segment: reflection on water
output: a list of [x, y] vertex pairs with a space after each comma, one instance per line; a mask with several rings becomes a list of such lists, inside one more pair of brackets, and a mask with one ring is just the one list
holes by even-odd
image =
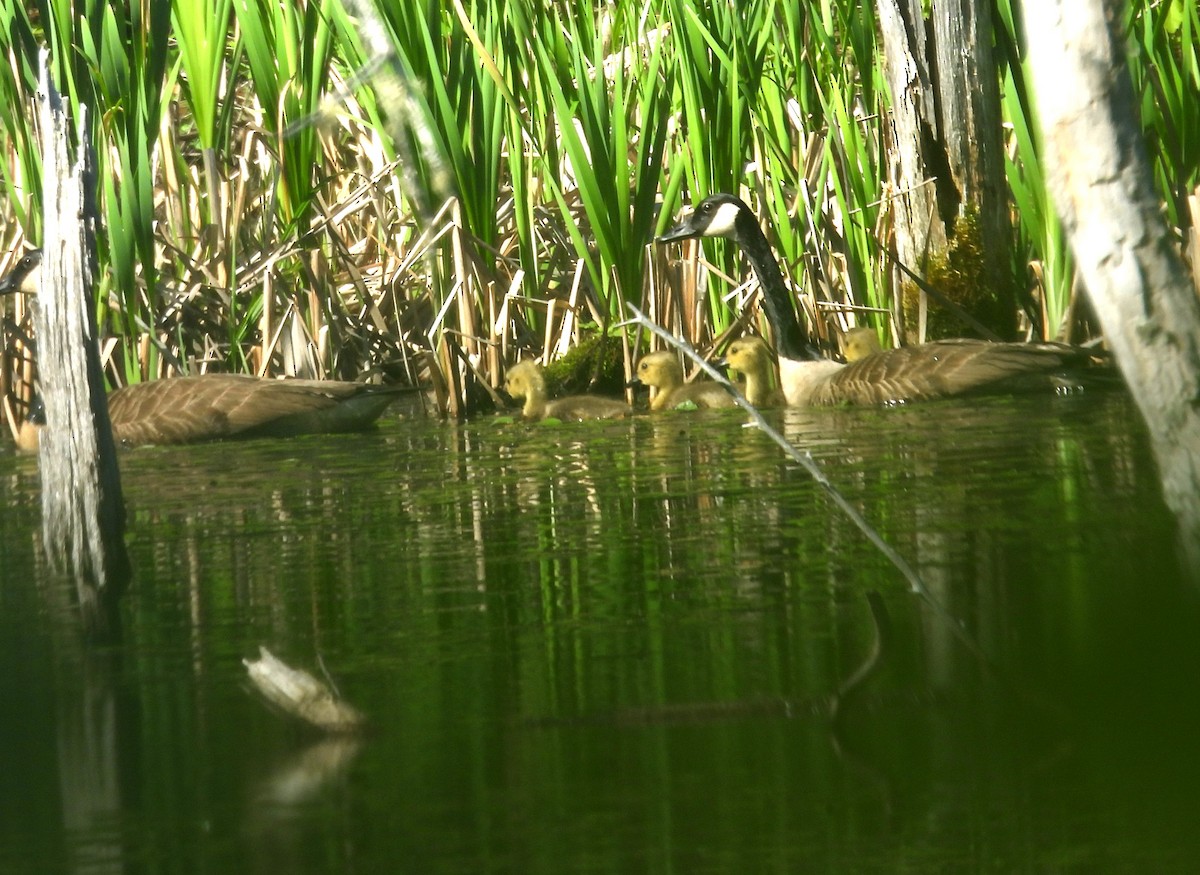
[[[1114, 861], [1160, 870], [1195, 859], [1197, 591], [1181, 579], [1145, 443], [1128, 399], [1117, 397], [946, 402], [896, 410], [782, 411], [773, 418], [918, 571], [994, 668], [983, 667], [813, 483], [734, 410], [553, 427], [495, 423], [390, 422], [376, 434], [135, 451], [121, 457], [136, 581], [126, 601], [127, 645], [104, 656], [81, 654], [39, 560], [35, 461], [0, 455], [0, 751], [0, 871], [358, 871], [483, 872], [892, 870], [1078, 868]], [[246, 690], [240, 661], [263, 645], [310, 671], [322, 661], [347, 699], [369, 714], [374, 730], [357, 741], [322, 741], [272, 715]], [[868, 595], [876, 592], [890, 631], [872, 672], [849, 692], [844, 685], [879, 644]]]

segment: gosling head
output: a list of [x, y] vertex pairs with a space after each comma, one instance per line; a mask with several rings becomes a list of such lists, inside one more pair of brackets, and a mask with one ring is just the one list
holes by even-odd
[[14, 293], [36, 294], [38, 290], [38, 271], [42, 258], [42, 249], [36, 249], [28, 252], [20, 258], [7, 275], [0, 280], [0, 295]]
[[771, 365], [772, 357], [771, 349], [761, 337], [755, 336], [746, 336], [736, 340], [727, 348], [725, 359], [728, 366], [742, 373], [758, 373]]
[[504, 387], [506, 392], [513, 398], [527, 398], [531, 393], [542, 394], [545, 390], [544, 376], [539, 366], [534, 361], [522, 361], [510, 367], [506, 373]]
[[846, 331], [843, 340], [843, 354], [847, 363], [853, 363], [882, 350], [878, 337], [872, 328], [864, 327], [857, 327]]
[[722, 237], [735, 240], [742, 239], [747, 222], [757, 230], [757, 220], [748, 206], [740, 199], [732, 195], [723, 193], [709, 196], [698, 203], [691, 214], [659, 237], [659, 242], [670, 242], [699, 237]]
[[643, 385], [659, 388], [671, 388], [682, 384], [684, 380], [683, 370], [675, 354], [666, 350], [645, 355], [638, 363], [634, 379], [629, 382], [628, 387]]

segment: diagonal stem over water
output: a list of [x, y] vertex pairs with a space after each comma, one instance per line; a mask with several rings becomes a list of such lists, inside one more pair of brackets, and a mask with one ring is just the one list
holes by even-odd
[[754, 424], [778, 445], [793, 460], [800, 464], [825, 491], [833, 502], [906, 579], [911, 587], [950, 628], [986, 669], [991, 669], [990, 660], [954, 615], [940, 602], [920, 575], [880, 534], [836, 488], [829, 480], [808, 451], [802, 451], [790, 443], [781, 433], [768, 423], [759, 410], [746, 399], [736, 386], [701, 356], [687, 341], [675, 336], [649, 319], [639, 308], [627, 301], [626, 305], [635, 318], [624, 324], [639, 324], [682, 352], [699, 366], [708, 376], [723, 386], [738, 405], [749, 414]]

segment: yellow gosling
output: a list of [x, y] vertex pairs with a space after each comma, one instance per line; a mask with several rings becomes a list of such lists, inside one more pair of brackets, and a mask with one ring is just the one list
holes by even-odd
[[630, 385], [642, 384], [655, 388], [655, 393], [650, 405], [651, 410], [656, 411], [674, 408], [690, 401], [700, 408], [721, 408], [734, 406], [734, 401], [727, 391], [717, 383], [705, 380], [697, 380], [690, 383], [685, 382], [682, 368], [674, 351], [663, 350], [649, 354], [641, 359], [637, 365], [635, 378]]
[[505, 391], [515, 399], [524, 398], [523, 414], [526, 419], [533, 420], [552, 418], [563, 420], [577, 420], [615, 418], [628, 415], [631, 411], [627, 404], [613, 399], [589, 395], [569, 396], [552, 400], [548, 399], [544, 373], [541, 367], [533, 361], [522, 361], [509, 368], [505, 377]]
[[745, 379], [743, 393], [749, 402], [758, 407], [767, 407], [783, 405], [784, 401], [782, 393], [777, 386], [773, 356], [769, 346], [762, 338], [755, 336], [748, 336], [737, 339], [728, 347], [725, 358], [727, 365], [742, 374]]
[[848, 364], [861, 360], [872, 354], [882, 351], [882, 347], [874, 330], [868, 327], [856, 327], [845, 332], [843, 339], [843, 354]]

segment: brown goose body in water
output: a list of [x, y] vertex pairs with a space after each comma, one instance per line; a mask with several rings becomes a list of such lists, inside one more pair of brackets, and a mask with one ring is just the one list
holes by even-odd
[[826, 359], [813, 347], [797, 316], [769, 244], [749, 206], [733, 195], [717, 194], [702, 200], [691, 214], [660, 237], [662, 243], [701, 237], [722, 237], [736, 241], [752, 265], [762, 289], [762, 303], [778, 345], [781, 388], [790, 406], [853, 404], [869, 405], [892, 404], [978, 393], [1006, 393], [1037, 390], [1058, 391], [1074, 386], [1073, 373], [1092, 365], [1092, 355], [1086, 350], [1056, 343], [1001, 343], [973, 340], [949, 340], [876, 352], [847, 365]]
[[532, 361], [522, 361], [509, 368], [505, 377], [505, 390], [512, 398], [524, 398], [523, 414], [526, 419], [535, 420], [550, 418], [565, 420], [605, 419], [628, 415], [631, 411], [627, 404], [613, 399], [589, 395], [578, 395], [548, 400], [544, 373], [541, 367]]
[[1043, 391], [1052, 392], [1068, 390], [1076, 384], [1067, 374], [1073, 369], [1090, 366], [1090, 356], [1084, 351], [1058, 344], [1024, 343], [999, 343], [959, 338], [881, 351], [847, 364], [826, 360], [797, 362], [781, 359], [784, 390], [790, 406], [885, 405], [974, 394], [1001, 394]]
[[656, 388], [656, 393], [650, 404], [650, 409], [654, 411], [672, 409], [689, 402], [700, 408], [722, 408], [735, 406], [732, 396], [719, 384], [706, 380], [696, 380], [689, 383], [685, 382], [683, 369], [673, 351], [663, 350], [645, 355], [637, 364], [634, 380], [630, 382], [630, 386], [641, 384]]
[[392, 387], [341, 381], [286, 379], [280, 380], [230, 374], [211, 374], [199, 376], [162, 379], [123, 387], [108, 395], [109, 413], [116, 441], [127, 445], [188, 443], [220, 439], [262, 437], [287, 437], [305, 434], [361, 431], [373, 425], [400, 391], [408, 391], [408, 387]]
[[[340, 381], [287, 379], [277, 380], [230, 374], [209, 374], [200, 376], [167, 378], [121, 387], [108, 395], [109, 415], [115, 442], [129, 447], [153, 444], [186, 444], [220, 440], [363, 431], [371, 427], [400, 392], [413, 391], [408, 387], [395, 387]], [[17, 440], [20, 449], [36, 449], [38, 425], [29, 421], [23, 424]]]
[[[340, 381], [287, 379], [281, 380], [229, 374], [208, 374], [199, 376], [168, 378], [121, 387], [108, 395], [109, 414], [115, 440], [126, 445], [191, 443], [222, 439], [358, 431], [370, 427], [399, 393], [413, 391], [412, 387], [390, 386]], [[0, 294], [17, 291], [36, 293], [40, 251], [28, 252], [0, 284]], [[22, 441], [26, 445], [36, 443], [24, 427]]]

